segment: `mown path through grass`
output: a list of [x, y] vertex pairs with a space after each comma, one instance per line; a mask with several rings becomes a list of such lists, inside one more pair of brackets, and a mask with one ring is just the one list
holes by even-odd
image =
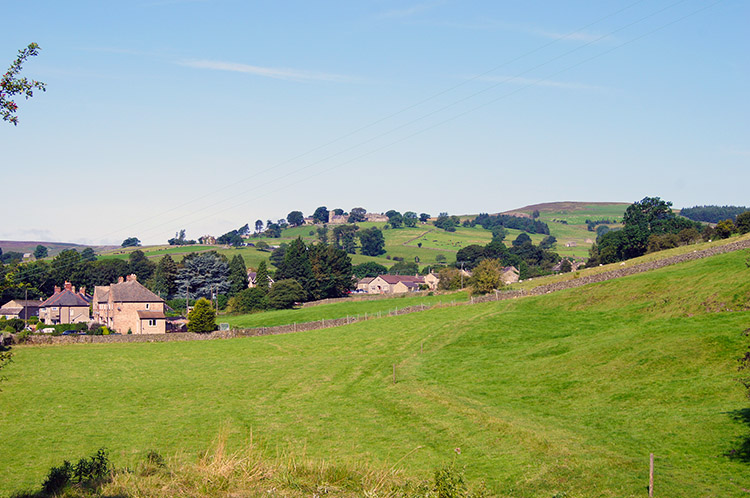
[[[750, 282], [743, 252], [733, 252], [571, 290], [526, 299], [438, 309], [315, 332], [221, 341], [16, 348], [16, 361], [8, 367], [0, 399], [0, 415], [6, 421], [0, 455], [4, 467], [0, 494], [39, 482], [49, 467], [107, 445], [120, 465], [126, 465], [152, 448], [164, 453], [198, 454], [226, 427], [236, 448], [251, 434], [268, 452], [291, 451], [342, 463], [364, 461], [386, 466], [397, 465], [421, 477], [455, 458], [473, 480], [484, 478], [499, 496], [534, 497], [564, 492], [569, 496], [643, 497], [650, 451], [656, 454], [656, 482], [660, 497], [743, 496], [741, 488], [750, 478], [748, 463], [728, 456], [750, 431], [732, 415], [748, 406], [741, 386], [736, 381], [735, 359], [747, 346], [748, 311], [730, 312], [704, 303], [750, 302]], [[397, 382], [392, 381], [392, 365], [396, 364]]]

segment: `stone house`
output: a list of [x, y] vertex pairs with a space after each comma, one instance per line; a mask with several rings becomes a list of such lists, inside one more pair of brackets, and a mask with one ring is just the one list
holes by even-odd
[[365, 292], [369, 292], [369, 284], [373, 281], [375, 277], [366, 277], [362, 278], [357, 281], [357, 286], [356, 290], [360, 292], [364, 291]]
[[15, 318], [26, 319], [35, 316], [39, 316], [39, 309], [42, 302], [41, 300], [29, 300], [15, 299], [17, 300], [12, 300], [4, 304], [0, 309], [0, 316], [4, 316], [8, 319]]
[[134, 334], [162, 334], [166, 333], [165, 301], [138, 282], [136, 275], [132, 274], [125, 279], [119, 278], [118, 283], [107, 286], [96, 286], [92, 302], [93, 312], [93, 320], [106, 326], [111, 329], [124, 334], [130, 332]]
[[514, 266], [508, 266], [501, 269], [501, 279], [504, 285], [509, 285], [507, 284], [518, 282], [520, 274], [519, 270]]
[[72, 286], [70, 282], [65, 282], [64, 288], [55, 287], [55, 292], [51, 297], [39, 304], [39, 318], [42, 323], [50, 325], [53, 324], [62, 324], [90, 322], [90, 308], [91, 298], [85, 292], [85, 288], [81, 288], [80, 292], [76, 292], [75, 286]]
[[414, 292], [419, 290], [420, 285], [428, 285], [425, 280], [425, 277], [417, 275], [379, 275], [363, 286], [369, 294], [394, 294], [410, 292]]
[[[248, 288], [252, 288], [256, 287], [257, 283], [256, 280], [257, 274], [258, 273], [249, 269], [247, 270], [248, 280]], [[268, 279], [269, 287], [273, 285], [274, 281], [272, 277], [268, 274]]]

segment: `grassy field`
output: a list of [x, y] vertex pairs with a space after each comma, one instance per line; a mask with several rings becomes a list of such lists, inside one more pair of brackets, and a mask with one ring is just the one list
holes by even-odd
[[464, 291], [438, 296], [409, 296], [405, 294], [400, 297], [333, 303], [288, 310], [278, 310], [252, 314], [238, 315], [223, 315], [218, 317], [217, 321], [227, 323], [236, 328], [268, 327], [278, 325], [317, 321], [324, 319], [331, 319], [344, 318], [348, 316], [362, 316], [366, 313], [370, 315], [379, 313], [386, 314], [391, 310], [400, 309], [421, 304], [430, 305], [453, 302], [465, 302], [468, 298], [468, 293]]
[[[375, 226], [384, 231], [386, 255], [371, 257], [358, 254], [352, 255], [353, 264], [358, 264], [370, 261], [376, 262], [388, 267], [394, 264], [393, 257], [400, 257], [409, 262], [419, 258], [420, 267], [438, 265], [437, 256], [442, 254], [448, 263], [454, 262], [456, 251], [471, 244], [485, 245], [492, 239], [491, 232], [480, 227], [470, 228], [458, 227], [455, 232], [448, 232], [438, 229], [431, 224], [418, 224], [415, 228], [385, 229], [385, 223], [358, 223], [361, 230]], [[552, 203], [521, 208], [513, 212], [529, 214], [538, 207], [540, 211], [540, 219], [549, 225], [551, 234], [559, 240], [553, 250], [561, 255], [581, 259], [586, 258], [595, 234], [586, 230], [585, 220], [607, 218], [621, 220], [627, 204], [607, 203]], [[249, 267], [255, 268], [263, 260], [268, 260], [270, 252], [258, 251], [252, 247], [234, 248], [201, 245], [176, 247], [167, 245], [140, 247], [150, 259], [159, 259], [168, 253], [178, 262], [188, 253], [197, 251], [216, 250], [230, 258], [237, 254], [241, 254]], [[301, 236], [308, 243], [318, 240], [315, 225], [283, 229], [281, 238], [269, 238], [263, 237], [250, 239], [251, 243], [265, 242], [272, 246], [288, 243]], [[117, 249], [104, 252], [100, 257], [127, 259], [130, 252], [136, 248]], [[508, 245], [522, 232], [510, 229], [504, 243]], [[530, 234], [532, 240], [536, 245], [543, 239], [544, 235]], [[474, 218], [467, 215], [463, 219]]]
[[[220, 432], [229, 432], [231, 445], [241, 448], [250, 437], [268, 453], [295, 452], [345, 465], [367, 462], [377, 466], [395, 466], [414, 476], [426, 476], [436, 467], [456, 458], [472, 480], [484, 479], [498, 496], [547, 497], [564, 492], [569, 496], [644, 497], [650, 452], [656, 454], [656, 496], [683, 497], [744, 496], [750, 474], [747, 454], [728, 455], [750, 439], [750, 408], [736, 377], [736, 358], [747, 348], [750, 317], [750, 271], [745, 250], [577, 289], [533, 298], [433, 310], [307, 333], [218, 341], [38, 347], [18, 347], [0, 394], [0, 416], [4, 421], [0, 494], [39, 484], [49, 467], [108, 446], [117, 465], [129, 465], [149, 450], [194, 455], [205, 449]], [[391, 382], [395, 364], [398, 382]]]

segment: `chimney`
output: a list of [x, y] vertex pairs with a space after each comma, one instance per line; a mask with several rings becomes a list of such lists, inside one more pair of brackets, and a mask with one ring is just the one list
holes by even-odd
[[85, 296], [86, 294], [86, 288], [85, 286], [81, 286], [79, 292], [80, 294]]
[[121, 276], [119, 277], [118, 278], [118, 283], [122, 283], [124, 282], [124, 278]]
[[59, 286], [54, 286], [54, 293], [56, 294], [60, 292], [61, 292], [61, 290]]
[[67, 281], [66, 280], [64, 286], [65, 290], [71, 290], [72, 285], [71, 282]]
[[128, 282], [133, 281], [137, 281], [137, 276], [135, 274], [131, 274], [127, 276], [127, 280]]
[[71, 286], [71, 292], [75, 294], [76, 292], [76, 288], [75, 286]]

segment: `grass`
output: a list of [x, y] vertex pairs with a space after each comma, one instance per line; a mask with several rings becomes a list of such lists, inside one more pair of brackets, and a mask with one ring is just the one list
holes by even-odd
[[414, 296], [402, 295], [401, 297], [332, 303], [295, 309], [270, 311], [260, 313], [240, 315], [224, 315], [219, 317], [218, 321], [228, 323], [235, 328], [267, 327], [287, 324], [318, 321], [324, 319], [334, 319], [367, 314], [371, 315], [379, 313], [386, 314], [391, 310], [399, 309], [422, 304], [431, 305], [442, 303], [448, 303], [452, 301], [463, 302], [468, 299], [468, 292], [458, 292], [439, 296]]
[[[491, 232], [480, 227], [470, 228], [458, 227], [455, 232], [448, 232], [438, 229], [429, 223], [424, 225], [419, 222], [415, 228], [385, 229], [386, 223], [365, 222], [357, 224], [362, 229], [377, 227], [384, 231], [386, 255], [371, 257], [358, 254], [352, 255], [353, 264], [373, 261], [388, 267], [394, 264], [393, 257], [400, 257], [409, 262], [419, 258], [420, 267], [438, 265], [437, 256], [444, 255], [449, 263], [455, 262], [455, 253], [462, 248], [472, 244], [485, 245], [492, 239]], [[587, 257], [591, 241], [595, 239], [595, 233], [586, 231], [585, 219], [616, 218], [620, 220], [628, 204], [556, 203], [540, 208], [540, 219], [549, 225], [550, 233], [559, 240], [553, 250], [564, 256], [582, 259]], [[189, 252], [215, 250], [231, 259], [236, 254], [242, 255], [247, 266], [254, 268], [263, 260], [268, 260], [270, 253], [256, 250], [252, 247], [232, 248], [199, 245], [178, 247], [162, 245], [136, 248], [120, 248], [102, 253], [100, 257], [126, 259], [133, 250], [140, 249], [150, 258], [160, 259], [164, 254], [169, 254], [178, 262]], [[263, 241], [272, 246], [288, 243], [301, 236], [308, 244], [317, 240], [316, 225], [283, 229], [281, 238], [260, 237], [251, 239], [253, 244]], [[505, 242], [508, 246], [521, 232], [509, 228]], [[531, 233], [532, 240], [536, 245], [543, 239], [544, 235]], [[528, 206], [517, 211], [531, 213], [535, 206]], [[462, 219], [470, 219], [474, 216], [463, 216]], [[566, 220], [568, 224], [561, 224], [559, 220]], [[566, 247], [572, 241], [575, 245]]]
[[[466, 466], [469, 479], [484, 479], [499, 496], [531, 497], [555, 495], [619, 497], [644, 496], [649, 452], [656, 454], [656, 483], [659, 497], [744, 496], [741, 488], [750, 478], [749, 462], [727, 456], [749, 438], [747, 398], [736, 379], [736, 358], [746, 349], [750, 299], [750, 270], [744, 250], [586, 287], [533, 298], [433, 310], [307, 333], [218, 341], [17, 347], [0, 395], [0, 415], [5, 422], [0, 458], [4, 468], [0, 494], [39, 484], [50, 465], [107, 446], [116, 464], [127, 465], [152, 449], [168, 454], [199, 455], [223, 427], [228, 432], [230, 449], [241, 448], [251, 433], [270, 455], [287, 450], [342, 465], [365, 463], [377, 467], [397, 465], [408, 475], [423, 478], [454, 457], [456, 447], [462, 448], [456, 463]], [[395, 363], [398, 383], [391, 382]]]

